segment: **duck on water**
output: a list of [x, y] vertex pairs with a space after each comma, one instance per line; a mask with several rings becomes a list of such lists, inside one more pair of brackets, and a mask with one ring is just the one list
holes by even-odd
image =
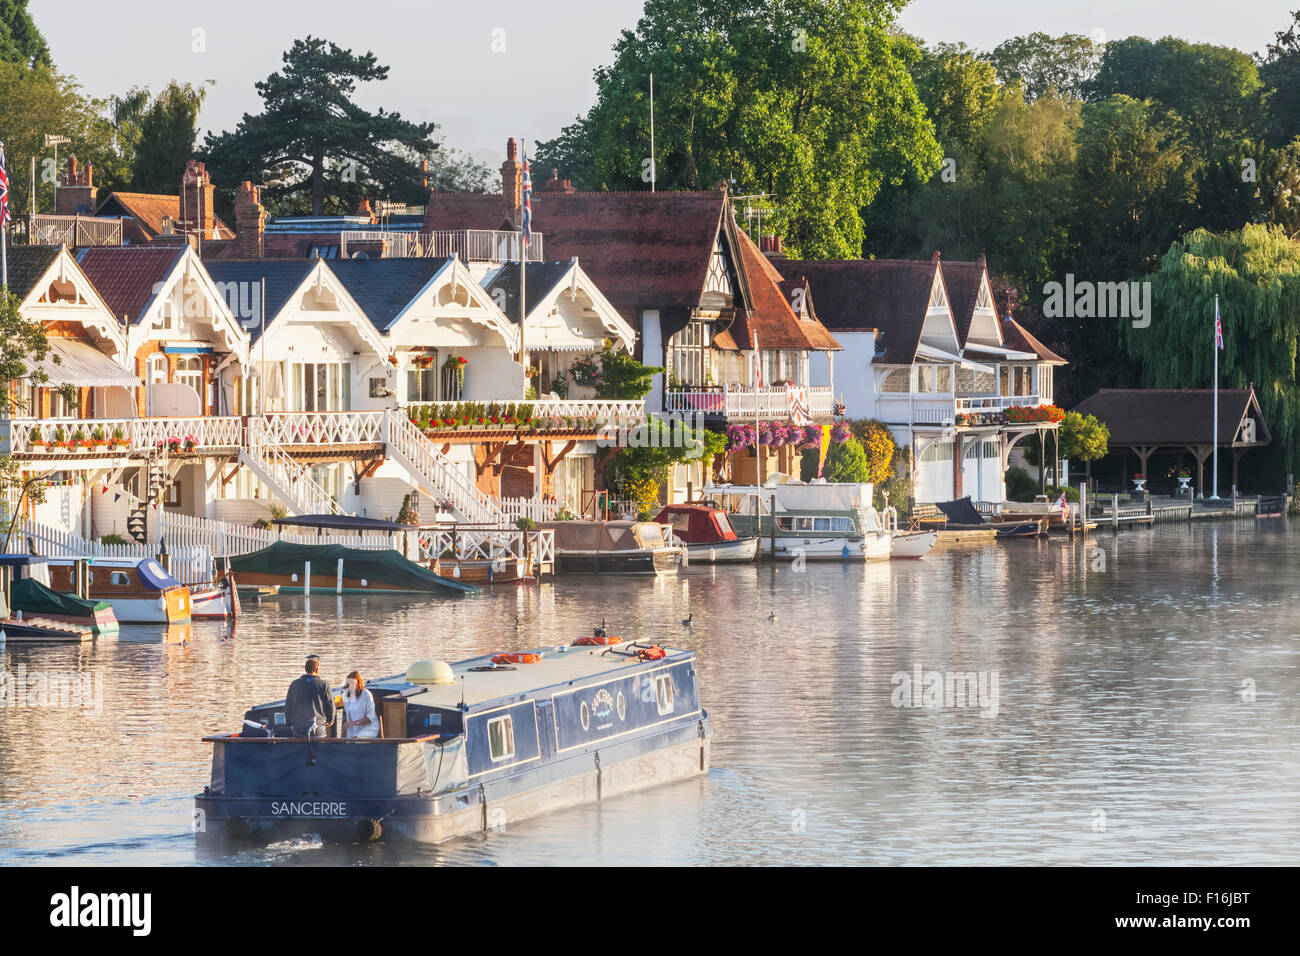
[[245, 713], [242, 732], [203, 737], [213, 745], [211, 781], [195, 799], [196, 830], [200, 840], [250, 840], [266, 842], [312, 834], [331, 841], [440, 841], [548, 812], [707, 773], [710, 735], [708, 715], [700, 703], [694, 652], [596, 633], [567, 645], [479, 657], [457, 662], [417, 661], [403, 674], [369, 682], [381, 726], [378, 738], [337, 737], [338, 717], [325, 736], [294, 737], [286, 725], [284, 700], [257, 706]]

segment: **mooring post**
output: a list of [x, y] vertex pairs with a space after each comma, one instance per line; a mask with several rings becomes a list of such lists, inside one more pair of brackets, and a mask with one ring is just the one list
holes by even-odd
[[309, 596], [310, 592], [311, 564], [308, 560], [304, 565], [304, 580], [303, 591], [305, 596]]

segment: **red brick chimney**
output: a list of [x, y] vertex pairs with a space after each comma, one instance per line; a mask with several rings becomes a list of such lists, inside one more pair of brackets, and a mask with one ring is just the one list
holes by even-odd
[[506, 216], [514, 221], [518, 221], [518, 214], [522, 201], [522, 166], [517, 157], [517, 142], [512, 138], [507, 141], [507, 158], [501, 167], [502, 183], [502, 193]]
[[214, 239], [213, 229], [215, 220], [213, 209], [213, 199], [214, 189], [205, 168], [205, 164], [194, 159], [187, 161], [181, 184], [179, 218], [178, 225], [186, 231], [196, 233], [204, 239]]
[[770, 257], [783, 257], [783, 238], [778, 235], [764, 235], [760, 237], [759, 247], [762, 252]]
[[940, 251], [937, 250], [933, 252], [931, 261], [934, 263], [939, 263], [941, 258]]
[[238, 244], [242, 258], [262, 258], [264, 254], [264, 233], [266, 216], [264, 208], [260, 202], [261, 187], [254, 187], [249, 180], [240, 184], [235, 200], [235, 218]]
[[560, 180], [557, 169], [552, 169], [550, 178], [543, 184], [543, 190], [547, 192], [558, 192], [572, 195], [575, 191], [569, 179]]
[[93, 183], [93, 166], [89, 164], [79, 170], [76, 156], [71, 156], [68, 161], [67, 169], [56, 189], [55, 215], [92, 214], [95, 208], [97, 190]]

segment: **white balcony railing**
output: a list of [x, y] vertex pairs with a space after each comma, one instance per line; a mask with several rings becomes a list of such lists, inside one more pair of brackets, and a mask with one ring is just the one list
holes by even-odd
[[[665, 411], [675, 413], [700, 413], [728, 418], [749, 418], [756, 417], [784, 419], [790, 417], [790, 394], [785, 386], [767, 387], [756, 390], [749, 386], [727, 384], [709, 389], [671, 389], [665, 395]], [[810, 414], [814, 416], [828, 416], [832, 414], [833, 402], [832, 390], [828, 387], [810, 387], [804, 387], [808, 400]]]
[[122, 220], [118, 218], [38, 214], [29, 216], [29, 243], [43, 245], [64, 245], [74, 248], [89, 246], [122, 246]]
[[[438, 258], [456, 255], [463, 261], [505, 262], [518, 261], [521, 236], [515, 231], [457, 230], [422, 233], [373, 230], [347, 230], [340, 233], [340, 258], [346, 258], [358, 250], [382, 258]], [[527, 260], [543, 261], [543, 236], [539, 233], [531, 233], [527, 249]]]
[[384, 440], [383, 424], [386, 413], [382, 410], [354, 411], [268, 413], [262, 417], [264, 440], [280, 445], [344, 444], [349, 445], [381, 444]]
[[[644, 400], [566, 400], [539, 399], [529, 400], [486, 402], [474, 403], [486, 406], [490, 404], [501, 406], [530, 407], [532, 416], [558, 428], [563, 426], [555, 421], [559, 419], [597, 419], [602, 423], [614, 425], [633, 424], [644, 415]], [[452, 417], [458, 407], [464, 407], [464, 402], [417, 402], [405, 405], [404, 410], [408, 416], [420, 420], [446, 418]]]
[[876, 417], [885, 422], [893, 424], [954, 425], [958, 414], [966, 415], [1003, 412], [1011, 406], [1036, 406], [1043, 403], [1038, 395], [1000, 396], [955, 396], [951, 393], [879, 393], [876, 397]]
[[[8, 419], [11, 454], [66, 456], [90, 453], [115, 453], [122, 454], [153, 450], [164, 444], [181, 451], [239, 447], [243, 439], [241, 421], [238, 417], [207, 417], [199, 418], [58, 419]], [[77, 432], [81, 432], [82, 444], [68, 447]], [[98, 439], [92, 437], [97, 431], [102, 437]], [[61, 435], [63, 444], [56, 447]]]
[[1036, 406], [1041, 403], [1038, 395], [1021, 395], [1017, 396], [965, 396], [956, 398], [955, 411], [962, 413], [1001, 411], [1013, 406]]

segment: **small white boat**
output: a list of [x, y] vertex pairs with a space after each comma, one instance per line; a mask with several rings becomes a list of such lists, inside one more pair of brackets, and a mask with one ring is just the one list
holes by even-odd
[[918, 559], [925, 556], [934, 546], [937, 540], [937, 532], [932, 531], [896, 532], [892, 533], [890, 557], [894, 559]]
[[238, 593], [233, 577], [228, 576], [210, 585], [200, 585], [192, 586], [190, 595], [192, 619], [234, 619], [239, 615], [241, 608]]

